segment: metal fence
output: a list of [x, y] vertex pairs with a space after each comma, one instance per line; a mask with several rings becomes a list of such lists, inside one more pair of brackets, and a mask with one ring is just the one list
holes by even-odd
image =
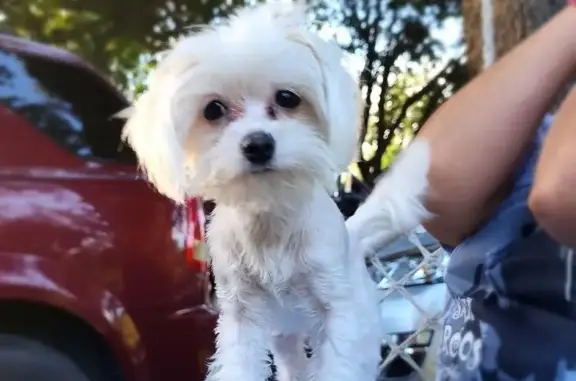
[[442, 336], [440, 323], [446, 300], [446, 290], [443, 279], [444, 271], [447, 260], [446, 254], [432, 237], [423, 231], [418, 231], [391, 244], [368, 260], [367, 264], [373, 278], [378, 284], [380, 296], [381, 313], [386, 334], [382, 347], [382, 357], [380, 381], [397, 380], [423, 380], [427, 381], [435, 379], [435, 365]]

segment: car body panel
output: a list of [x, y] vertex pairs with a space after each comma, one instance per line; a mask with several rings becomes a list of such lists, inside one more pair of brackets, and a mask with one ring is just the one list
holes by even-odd
[[13, 253], [1, 252], [0, 257], [0, 300], [16, 300], [47, 305], [61, 309], [81, 319], [92, 327], [106, 339], [122, 368], [122, 372], [127, 379], [140, 380], [150, 380], [151, 376], [145, 360], [145, 351], [138, 329], [133, 325], [133, 320], [119, 300], [104, 289], [97, 287], [97, 283], [85, 277], [83, 272], [72, 272], [58, 261], [53, 261], [34, 254], [24, 253]]
[[[218, 313], [206, 304], [208, 283], [206, 270], [191, 269], [185, 257], [189, 222], [186, 207], [177, 206], [156, 192], [142, 177], [135, 164], [80, 156], [57, 144], [27, 118], [3, 104], [0, 108], [0, 300], [19, 300], [49, 304], [63, 309], [81, 318], [101, 334], [109, 344], [122, 367], [126, 381], [145, 381], [163, 379], [174, 381], [204, 380], [206, 361], [214, 349], [214, 328]], [[7, 36], [0, 36], [0, 50], [15, 55], [32, 55], [37, 60], [50, 62], [65, 72], [69, 70], [86, 81], [81, 84], [89, 94], [92, 89], [98, 104], [90, 112], [101, 113], [102, 122], [128, 105], [127, 100], [99, 74], [78, 58], [62, 50]], [[15, 66], [13, 75], [0, 84], [0, 96], [7, 97], [27, 86], [33, 91], [38, 91], [25, 82], [25, 76]], [[50, 99], [45, 100], [38, 96], [41, 107], [51, 107]]]

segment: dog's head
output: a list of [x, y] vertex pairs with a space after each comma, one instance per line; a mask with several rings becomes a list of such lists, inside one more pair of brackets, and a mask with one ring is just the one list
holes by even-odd
[[148, 91], [141, 96], [129, 113], [124, 133], [137, 155], [150, 180], [160, 192], [179, 202], [192, 195], [198, 195], [224, 202], [273, 202], [280, 188], [296, 188], [317, 182], [331, 189], [335, 184], [337, 173], [345, 169], [353, 157], [356, 145], [359, 108], [357, 85], [343, 63], [343, 54], [336, 45], [325, 41], [307, 30], [304, 7], [291, 3], [278, 2], [240, 11], [220, 26], [205, 29], [181, 40], [170, 50], [152, 75]]

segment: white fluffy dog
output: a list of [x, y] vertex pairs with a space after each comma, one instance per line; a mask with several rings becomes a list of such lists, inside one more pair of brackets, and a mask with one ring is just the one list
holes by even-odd
[[[381, 327], [375, 287], [367, 272], [359, 240], [368, 243], [383, 232], [363, 229], [365, 224], [383, 219], [385, 223], [374, 226], [395, 236], [407, 227], [395, 224], [402, 216], [379, 213], [381, 208], [396, 211], [394, 204], [375, 205], [378, 216], [363, 212], [351, 220], [349, 236], [342, 216], [331, 198], [337, 174], [353, 159], [360, 111], [358, 86], [342, 63], [343, 54], [337, 46], [307, 31], [303, 6], [277, 2], [241, 11], [218, 27], [205, 29], [181, 40], [168, 53], [154, 72], [149, 88], [129, 113], [125, 133], [149, 179], [160, 192], [180, 203], [193, 194], [217, 201], [208, 236], [209, 246], [221, 312], [217, 329], [217, 351], [210, 366], [209, 379], [219, 381], [264, 381], [269, 376], [268, 351], [272, 352], [280, 380], [359, 381], [375, 380], [380, 359]], [[411, 202], [410, 194], [421, 194], [407, 186], [398, 190], [399, 213], [413, 213], [401, 202]], [[307, 359], [304, 349], [305, 341], [312, 348], [312, 357]]]

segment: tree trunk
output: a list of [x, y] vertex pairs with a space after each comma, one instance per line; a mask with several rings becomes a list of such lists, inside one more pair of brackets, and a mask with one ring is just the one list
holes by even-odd
[[[536, 30], [556, 13], [565, 6], [567, 0], [492, 0], [494, 35], [496, 58], [501, 57], [526, 37]], [[482, 52], [483, 48], [482, 23], [482, 0], [462, 0], [464, 19], [464, 32], [467, 45], [468, 67], [471, 77], [479, 73], [484, 65]]]
[[481, 0], [462, 0], [462, 10], [464, 17], [464, 34], [467, 51], [467, 63], [469, 74], [469, 78], [472, 78], [482, 70], [483, 64], [482, 48], [483, 42], [481, 21]]

